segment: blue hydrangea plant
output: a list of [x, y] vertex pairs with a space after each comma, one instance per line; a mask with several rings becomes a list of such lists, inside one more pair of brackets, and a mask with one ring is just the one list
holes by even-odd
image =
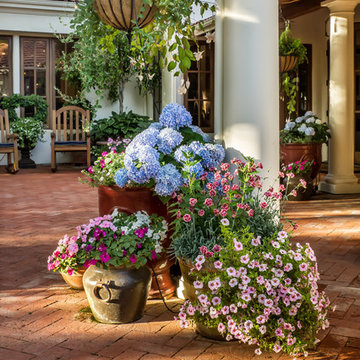
[[[185, 173], [192, 173], [198, 178], [205, 172], [220, 165], [225, 156], [225, 152], [222, 146], [212, 143], [210, 137], [202, 131], [199, 127], [192, 125], [192, 116], [182, 105], [171, 103], [163, 109], [158, 122], [153, 123], [146, 129], [135, 137], [125, 150], [124, 167], [118, 170], [115, 176], [115, 182], [120, 187], [140, 185], [153, 188], [158, 195], [165, 197], [170, 195], [186, 183]], [[193, 164], [189, 167], [190, 160]]]

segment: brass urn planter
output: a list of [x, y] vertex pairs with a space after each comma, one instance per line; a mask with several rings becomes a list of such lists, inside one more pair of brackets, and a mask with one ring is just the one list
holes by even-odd
[[108, 269], [103, 269], [92, 265], [86, 271], [83, 278], [84, 287], [92, 313], [97, 321], [104, 323], [127, 323], [135, 321], [139, 319], [143, 316], [151, 282], [151, 274], [149, 269], [145, 266], [138, 269], [134, 268], [119, 267], [119, 268], [112, 267]]

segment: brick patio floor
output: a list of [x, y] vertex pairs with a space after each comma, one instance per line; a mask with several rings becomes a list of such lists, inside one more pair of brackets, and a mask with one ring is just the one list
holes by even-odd
[[[190, 329], [182, 329], [172, 320], [173, 315], [165, 309], [161, 301], [148, 301], [145, 316], [137, 323], [122, 325], [106, 325], [93, 322], [79, 311], [87, 306], [86, 293], [69, 289], [58, 274], [47, 272], [47, 257], [56, 245], [57, 240], [66, 233], [73, 233], [76, 226], [97, 215], [97, 191], [77, 182], [80, 170], [63, 168], [53, 175], [47, 167], [31, 170], [22, 170], [13, 177], [0, 168], [0, 355], [0, 360], [55, 359], [87, 360], [93, 359], [140, 360], [194, 360], [268, 359], [279, 360], [291, 359], [287, 356], [264, 354], [258, 357], [253, 354], [253, 348], [235, 343], [228, 343], [206, 340]], [[294, 241], [310, 242], [317, 254], [322, 276], [321, 284], [337, 308], [331, 315], [331, 328], [320, 334], [321, 343], [309, 358], [313, 360], [360, 360], [360, 196], [317, 195], [311, 202], [293, 202], [288, 204], [287, 213], [290, 218], [297, 221], [300, 226], [295, 234]], [[168, 301], [171, 307], [177, 307], [182, 301], [175, 298]]]

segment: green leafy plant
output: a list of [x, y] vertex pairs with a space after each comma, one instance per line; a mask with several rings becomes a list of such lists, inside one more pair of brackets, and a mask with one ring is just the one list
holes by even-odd
[[[300, 39], [295, 39], [293, 36], [289, 25], [287, 25], [284, 31], [281, 33], [279, 41], [279, 56], [297, 56], [297, 61], [295, 69], [301, 64], [307, 61], [306, 53], [307, 53], [306, 47], [302, 44]], [[288, 117], [291, 118], [295, 115], [296, 111], [296, 103], [297, 93], [299, 88], [298, 83], [299, 80], [297, 76], [293, 74], [293, 71], [289, 71], [281, 74], [281, 84], [285, 94], [287, 98], [287, 102], [286, 106], [288, 111]]]
[[295, 143], [301, 144], [314, 143], [327, 143], [331, 136], [329, 127], [327, 123], [323, 122], [312, 112], [307, 111], [304, 116], [298, 117], [293, 121], [287, 121], [284, 129], [280, 131], [280, 140], [282, 144]]
[[152, 121], [148, 116], [144, 116], [136, 114], [131, 111], [119, 114], [115, 112], [112, 112], [112, 115], [108, 118], [99, 119], [93, 122], [91, 128], [90, 132], [92, 141], [106, 141], [110, 138], [115, 139], [119, 137], [125, 139], [130, 139], [139, 133], [147, 128], [152, 122]]
[[324, 291], [318, 291], [319, 274], [315, 255], [309, 244], [292, 246], [285, 230], [266, 237], [257, 236], [246, 227], [233, 232], [227, 226], [222, 226], [224, 245], [217, 247], [215, 252], [203, 247], [200, 255], [196, 258], [191, 274], [194, 279], [195, 296], [184, 303], [179, 312], [180, 327], [186, 328], [192, 323], [198, 324], [215, 329], [228, 341], [235, 339], [248, 345], [257, 345], [256, 354], [260, 355], [263, 350], [288, 353], [294, 357], [307, 356], [306, 349], [314, 346], [317, 342], [316, 335], [319, 330], [329, 327], [327, 313], [330, 302]]
[[19, 120], [19, 118], [15, 110], [20, 107], [27, 108], [33, 108], [35, 112], [33, 119], [34, 119], [43, 123], [46, 121], [48, 113], [48, 106], [46, 100], [39, 96], [34, 94], [32, 95], [13, 94], [12, 96], [4, 97], [1, 101], [1, 108], [8, 110], [9, 114], [10, 121], [14, 121]]
[[[107, 95], [112, 101], [119, 100], [120, 106], [119, 113], [123, 112], [123, 96], [124, 84], [134, 75], [141, 91], [148, 91], [157, 87], [161, 81], [160, 68], [165, 68], [169, 71], [174, 71], [176, 76], [187, 71], [195, 59], [194, 53], [190, 50], [190, 41], [195, 39], [195, 29], [201, 25], [193, 25], [191, 17], [195, 7], [199, 7], [201, 15], [206, 10], [210, 10], [214, 13], [216, 7], [203, 0], [144, 0], [144, 4], [155, 4], [158, 9], [154, 22], [143, 29], [135, 27], [132, 31], [130, 44], [127, 33], [116, 29], [104, 24], [99, 18], [94, 7], [94, 0], [79, 1], [70, 23], [71, 34], [64, 38], [59, 37], [63, 43], [72, 42], [76, 39], [73, 52], [63, 55], [59, 61], [58, 65], [67, 79], [74, 81], [79, 78], [82, 92], [87, 92], [93, 88], [99, 96]], [[179, 71], [175, 70], [178, 66]]]
[[44, 129], [43, 122], [34, 118], [20, 118], [10, 123], [11, 132], [18, 134], [18, 145], [19, 149], [27, 148], [31, 150], [36, 147], [37, 142], [43, 138], [44, 134]]
[[295, 39], [293, 36], [289, 25], [287, 25], [284, 31], [281, 33], [279, 41], [279, 56], [295, 56], [298, 58], [297, 65], [299, 65], [308, 60], [306, 54], [307, 52], [306, 47], [302, 44], [301, 39]]

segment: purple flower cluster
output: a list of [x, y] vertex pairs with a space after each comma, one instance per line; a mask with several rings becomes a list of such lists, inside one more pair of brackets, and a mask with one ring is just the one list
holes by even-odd
[[159, 118], [159, 122], [163, 127], [167, 127], [175, 129], [178, 129], [186, 126], [190, 126], [192, 123], [192, 117], [190, 113], [181, 105], [175, 103], [171, 103], [165, 106]]

